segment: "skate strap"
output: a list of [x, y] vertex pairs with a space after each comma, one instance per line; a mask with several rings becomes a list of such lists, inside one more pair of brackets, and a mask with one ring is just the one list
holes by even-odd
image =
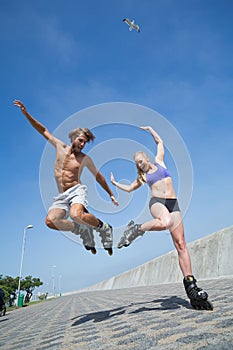
[[192, 283], [187, 286], [185, 286], [186, 291], [188, 292], [194, 288], [196, 287], [196, 283]]
[[141, 229], [142, 224], [138, 224], [137, 226], [138, 234], [142, 236], [142, 235], [146, 232]]

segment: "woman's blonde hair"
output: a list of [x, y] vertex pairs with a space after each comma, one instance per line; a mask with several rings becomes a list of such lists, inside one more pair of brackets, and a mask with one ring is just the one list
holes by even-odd
[[[146, 174], [141, 170], [137, 164], [136, 162], [136, 166], [138, 175], [138, 179], [141, 184], [144, 184], [146, 181]], [[146, 154], [142, 151], [139, 151], [135, 153], [134, 156], [134, 161], [137, 155], [142, 155], [146, 158], [148, 158]]]

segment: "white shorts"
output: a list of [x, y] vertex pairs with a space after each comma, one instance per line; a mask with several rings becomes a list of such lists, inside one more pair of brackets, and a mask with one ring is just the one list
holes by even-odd
[[72, 204], [82, 204], [87, 212], [88, 210], [87, 190], [87, 186], [79, 184], [77, 184], [64, 192], [55, 197], [53, 203], [49, 209], [49, 211], [53, 209], [62, 209], [66, 211], [66, 216], [70, 215], [69, 214], [70, 208]]

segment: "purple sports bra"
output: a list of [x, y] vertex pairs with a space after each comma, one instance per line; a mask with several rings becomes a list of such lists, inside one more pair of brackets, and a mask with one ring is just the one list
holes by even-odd
[[171, 177], [171, 176], [167, 169], [157, 163], [155, 163], [157, 170], [150, 174], [148, 173], [146, 173], [146, 182], [150, 187], [156, 182], [162, 179], [167, 177]]

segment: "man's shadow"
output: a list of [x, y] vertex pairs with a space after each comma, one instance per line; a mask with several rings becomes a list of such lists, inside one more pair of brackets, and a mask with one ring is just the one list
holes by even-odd
[[[175, 296], [171, 296], [153, 300], [148, 302], [132, 303], [131, 304], [116, 308], [82, 315], [72, 318], [72, 321], [75, 320], [72, 326], [78, 326], [89, 321], [97, 322], [101, 322], [117, 316], [122, 315], [128, 312], [128, 314], [134, 314], [142, 312], [148, 312], [162, 310], [171, 310], [178, 309], [182, 307], [188, 308], [188, 309], [192, 308], [190, 304], [185, 300], [179, 297]], [[150, 303], [159, 304], [154, 307], [148, 307], [147, 304], [152, 304]], [[135, 306], [139, 306], [135, 310]]]

